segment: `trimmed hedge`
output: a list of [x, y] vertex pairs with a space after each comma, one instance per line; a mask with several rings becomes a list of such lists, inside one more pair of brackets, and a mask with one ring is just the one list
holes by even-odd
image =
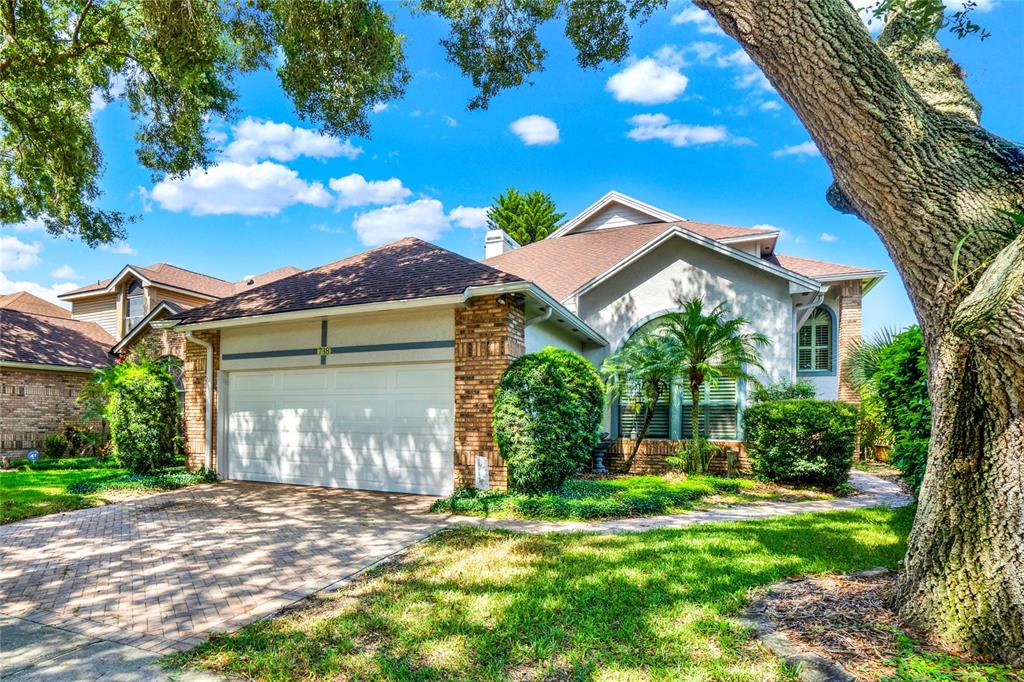
[[118, 365], [116, 383], [112, 389], [106, 411], [110, 427], [114, 452], [118, 463], [138, 474], [145, 474], [172, 464], [179, 447], [179, 418], [176, 390], [171, 376], [166, 370], [151, 363], [125, 363]]
[[749, 457], [754, 474], [762, 480], [813, 485], [834, 489], [847, 482], [853, 456], [856, 430], [857, 409], [850, 404], [807, 399], [771, 401], [749, 407], [744, 413], [745, 432]]
[[500, 453], [507, 463], [509, 488], [515, 492], [538, 493], [555, 491], [571, 476], [589, 464], [592, 451], [599, 439], [599, 429], [603, 412], [603, 389], [599, 375], [591, 363], [578, 354], [551, 347], [538, 352], [524, 355], [511, 364], [504, 372], [496, 392], [493, 413], [494, 434]]

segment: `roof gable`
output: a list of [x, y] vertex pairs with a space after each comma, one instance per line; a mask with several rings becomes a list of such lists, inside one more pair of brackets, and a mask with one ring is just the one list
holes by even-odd
[[230, 282], [163, 262], [146, 266], [126, 265], [114, 277], [62, 294], [61, 298], [71, 299], [83, 296], [96, 295], [110, 292], [121, 281], [130, 276], [141, 279], [145, 284], [167, 289], [191, 293], [210, 300], [223, 298], [253, 287], [268, 283], [299, 272], [294, 266], [287, 266], [258, 275], [250, 276], [237, 283]]
[[67, 309], [24, 291], [19, 291], [0, 297], [0, 309], [14, 310], [31, 314], [68, 319], [71, 319], [71, 312]]
[[265, 285], [253, 288], [213, 303], [186, 311], [172, 318], [184, 324], [194, 324], [245, 317], [355, 305], [424, 299], [464, 293], [467, 288], [524, 281], [519, 277], [415, 238], [407, 238], [322, 266], [301, 272]]
[[565, 223], [548, 237], [549, 238], [598, 229], [653, 223], [683, 221], [682, 217], [613, 190], [609, 192]]

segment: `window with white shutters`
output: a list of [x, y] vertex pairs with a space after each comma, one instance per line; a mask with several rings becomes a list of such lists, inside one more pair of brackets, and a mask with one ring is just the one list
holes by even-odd
[[[642, 429], [646, 413], [646, 404], [640, 404], [640, 386], [636, 385], [626, 390], [620, 400], [619, 415], [619, 433], [622, 438], [635, 438]], [[653, 417], [645, 438], [656, 439], [668, 439], [669, 433], [670, 392], [666, 390], [655, 405]]]
[[798, 372], [833, 372], [833, 345], [832, 338], [834, 333], [832, 317], [828, 311], [819, 307], [808, 319], [800, 329], [798, 333]]

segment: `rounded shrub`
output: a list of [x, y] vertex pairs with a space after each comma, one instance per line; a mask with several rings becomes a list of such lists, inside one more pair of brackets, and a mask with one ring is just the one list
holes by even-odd
[[600, 378], [594, 366], [581, 356], [566, 350], [549, 347], [539, 352], [524, 355], [511, 364], [503, 375], [496, 392], [493, 414], [494, 434], [501, 454], [508, 466], [508, 481], [510, 490], [527, 493], [551, 492], [558, 489], [564, 481], [589, 463], [592, 451], [599, 439], [599, 429], [603, 412], [603, 390]]
[[62, 434], [51, 434], [46, 437], [42, 445], [42, 453], [45, 458], [57, 458], [65, 456], [69, 452], [70, 444], [67, 438]]
[[755, 475], [762, 480], [813, 485], [834, 489], [847, 482], [855, 444], [857, 409], [850, 404], [807, 399], [764, 402], [750, 407], [744, 412], [745, 434], [751, 466]]
[[170, 374], [162, 368], [148, 363], [137, 364], [123, 363], [119, 367], [117, 381], [111, 392], [106, 412], [110, 427], [114, 454], [120, 464], [138, 474], [143, 474], [171, 464], [178, 447], [179, 419], [176, 390]]

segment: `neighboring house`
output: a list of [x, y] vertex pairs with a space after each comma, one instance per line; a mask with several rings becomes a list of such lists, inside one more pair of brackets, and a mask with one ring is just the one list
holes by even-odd
[[[480, 263], [411, 237], [156, 321], [153, 327], [185, 334], [187, 448], [192, 465], [208, 466], [226, 478], [444, 495], [458, 485], [505, 486], [505, 467], [494, 445], [491, 427], [492, 394], [505, 367], [520, 354], [552, 344], [580, 352], [597, 365], [636, 332], [676, 307], [676, 299], [701, 295], [710, 306], [724, 300], [773, 341], [764, 355], [767, 380], [811, 378], [823, 398], [856, 400], [841, 376], [839, 353], [860, 335], [861, 298], [885, 272], [775, 254], [778, 231], [697, 223], [612, 192], [544, 240], [521, 248], [499, 230], [487, 234], [487, 259]], [[739, 440], [747, 387], [723, 382], [707, 391], [708, 433], [717, 440]], [[673, 391], [659, 411], [654, 434], [667, 451], [688, 431], [684, 392]], [[617, 437], [628, 437], [636, 423], [627, 401], [609, 407], [605, 427]]]
[[[46, 436], [62, 429], [65, 423], [77, 422], [81, 411], [74, 400], [94, 369], [109, 366], [116, 357], [147, 338], [161, 356], [184, 358], [184, 338], [177, 334], [153, 329], [152, 322], [299, 272], [297, 268], [290, 266], [232, 283], [164, 263], [145, 266], [126, 265], [114, 277], [63, 294], [59, 298], [70, 303], [71, 311], [22, 291], [0, 298], [0, 361], [2, 376], [0, 399], [0, 450], [5, 454], [21, 454], [40, 445]], [[175, 366], [173, 371], [179, 390], [183, 389], [181, 371]]]
[[96, 323], [74, 320], [68, 310], [25, 292], [17, 292], [0, 298], [0, 452], [17, 455], [40, 448], [46, 436], [62, 431], [66, 424], [79, 422], [81, 412], [76, 398], [94, 370], [109, 365], [114, 357], [108, 352], [115, 340]]

